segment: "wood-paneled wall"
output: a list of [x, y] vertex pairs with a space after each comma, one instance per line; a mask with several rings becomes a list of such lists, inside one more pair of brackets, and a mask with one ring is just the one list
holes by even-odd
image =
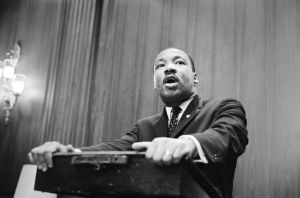
[[265, 198], [282, 197], [289, 198], [300, 197], [300, 140], [298, 112], [300, 111], [300, 93], [297, 88], [300, 74], [300, 2], [296, 0], [213, 0], [191, 0], [187, 1], [173, 0], [91, 0], [87, 1], [81, 0], [26, 0], [10, 1], [4, 0], [0, 10], [0, 56], [10, 49], [17, 40], [21, 40], [23, 52], [17, 71], [27, 75], [26, 87], [13, 114], [13, 123], [8, 127], [0, 126], [0, 177], [8, 180], [0, 180], [1, 194], [13, 192], [22, 163], [26, 162], [26, 153], [33, 147], [39, 145], [44, 141], [55, 140], [79, 146], [95, 144], [100, 141], [118, 137], [131, 128], [137, 119], [161, 111], [162, 104], [153, 89], [152, 76], [152, 66], [154, 58], [160, 50], [170, 46], [178, 47], [189, 52], [195, 60], [197, 73], [200, 79], [198, 86], [199, 95], [204, 98], [210, 98], [227, 96], [238, 98], [244, 105], [247, 113], [250, 142], [246, 151], [239, 161], [235, 179], [234, 196], [244, 198], [261, 197]]

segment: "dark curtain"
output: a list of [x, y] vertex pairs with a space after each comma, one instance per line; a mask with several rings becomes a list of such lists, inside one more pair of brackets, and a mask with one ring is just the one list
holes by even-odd
[[96, 59], [101, 21], [102, 1], [91, 0], [87, 1], [81, 0], [19, 0], [4, 4], [5, 10], [1, 5], [0, 26], [0, 54], [3, 55], [12, 48], [15, 42], [21, 41], [22, 49], [21, 57], [16, 72], [26, 74], [26, 87], [23, 94], [19, 98], [16, 109], [12, 111], [12, 120], [9, 126], [4, 126], [3, 119], [1, 120], [0, 145], [0, 172], [1, 178], [8, 178], [0, 180], [1, 192], [6, 193], [13, 192], [23, 163], [27, 163], [27, 153], [34, 147], [46, 141], [54, 140], [66, 143], [71, 143], [75, 146], [85, 145], [89, 142], [90, 120], [88, 113], [92, 108], [91, 104], [94, 87], [95, 72], [97, 64]]

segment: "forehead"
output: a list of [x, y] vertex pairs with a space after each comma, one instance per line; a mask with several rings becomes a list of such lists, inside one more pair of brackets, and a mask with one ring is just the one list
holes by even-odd
[[189, 58], [186, 52], [182, 51], [183, 50], [176, 49], [170, 48], [172, 49], [168, 49], [164, 50], [158, 54], [158, 55], [155, 60], [155, 62], [166, 60], [171, 60], [175, 58], [179, 58], [180, 57], [186, 60], [189, 60]]

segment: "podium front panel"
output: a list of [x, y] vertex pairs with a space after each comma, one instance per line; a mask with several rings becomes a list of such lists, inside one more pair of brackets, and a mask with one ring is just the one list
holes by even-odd
[[146, 159], [144, 153], [134, 152], [85, 152], [77, 154], [64, 154], [60, 153], [53, 156], [53, 167], [44, 172], [38, 170], [36, 178], [35, 190], [60, 194], [81, 195], [79, 196], [96, 197], [102, 195], [113, 197], [170, 197], [203, 198], [209, 197], [207, 193], [195, 179], [191, 174], [191, 170], [185, 170], [188, 168], [180, 163], [171, 165], [159, 165], [153, 164], [150, 160]]

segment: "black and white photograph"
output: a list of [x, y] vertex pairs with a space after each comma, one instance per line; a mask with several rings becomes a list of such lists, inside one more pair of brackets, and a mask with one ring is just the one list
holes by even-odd
[[300, 198], [300, 193], [300, 88], [300, 0], [0, 0], [0, 198]]

